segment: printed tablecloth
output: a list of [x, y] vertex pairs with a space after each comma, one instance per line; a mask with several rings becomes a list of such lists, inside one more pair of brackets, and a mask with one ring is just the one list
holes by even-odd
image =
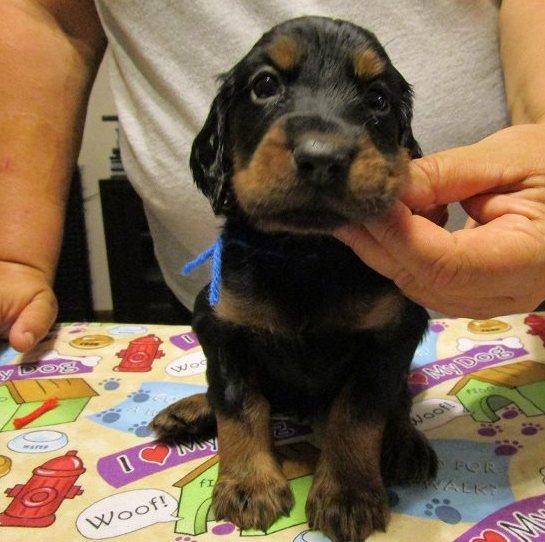
[[[157, 442], [147, 425], [154, 415], [173, 401], [205, 389], [206, 362], [196, 338], [189, 327], [80, 323], [58, 326], [44, 342], [24, 358], [6, 345], [0, 350], [0, 539], [7, 542], [100, 540], [186, 542], [217, 542], [243, 539], [259, 542], [328, 542], [326, 536], [308, 529], [303, 508], [312, 478], [311, 468], [289, 459], [295, 455], [315, 456], [317, 449], [309, 426], [286, 419], [274, 419], [273, 430], [296, 500], [291, 515], [276, 522], [267, 533], [239, 530], [229, 522], [214, 519], [210, 498], [217, 475], [216, 440], [175, 446]], [[416, 353], [409, 383], [414, 395], [412, 422], [428, 435], [440, 459], [439, 477], [424, 487], [394, 487], [389, 489], [393, 514], [387, 533], [373, 534], [368, 541], [413, 542], [423, 540], [442, 542], [531, 542], [545, 539], [545, 312], [481, 321], [450, 319], [431, 321], [426, 339]]]

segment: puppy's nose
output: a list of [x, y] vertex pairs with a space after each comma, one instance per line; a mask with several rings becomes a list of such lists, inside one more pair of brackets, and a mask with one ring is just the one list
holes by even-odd
[[326, 187], [340, 184], [346, 180], [353, 154], [353, 149], [344, 143], [312, 137], [307, 137], [301, 139], [295, 147], [293, 153], [298, 173], [303, 180], [317, 187]]

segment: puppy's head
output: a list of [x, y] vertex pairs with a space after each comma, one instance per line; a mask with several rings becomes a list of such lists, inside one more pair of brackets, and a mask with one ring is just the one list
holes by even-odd
[[194, 141], [191, 156], [191, 166], [197, 185], [210, 200], [216, 213], [229, 215], [241, 213], [256, 226], [266, 231], [288, 231], [298, 233], [325, 233], [347, 222], [360, 222], [367, 217], [383, 213], [394, 200], [405, 177], [408, 158], [420, 156], [420, 149], [411, 132], [412, 98], [410, 86], [393, 66], [384, 50], [373, 34], [348, 22], [317, 17], [304, 17], [280, 24], [264, 35], [244, 58], [226, 75], [203, 128]]

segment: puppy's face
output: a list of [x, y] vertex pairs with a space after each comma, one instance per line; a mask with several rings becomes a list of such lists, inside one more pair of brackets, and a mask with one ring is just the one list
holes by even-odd
[[300, 18], [281, 24], [263, 36], [246, 57], [227, 74], [204, 127], [193, 145], [191, 164], [198, 185], [210, 199], [217, 213], [242, 213], [256, 226], [267, 231], [289, 231], [299, 233], [325, 233], [347, 222], [360, 222], [367, 217], [383, 213], [393, 201], [404, 179], [408, 158], [421, 154], [411, 132], [411, 88], [392, 65], [383, 49], [372, 34], [350, 23], [322, 18]]

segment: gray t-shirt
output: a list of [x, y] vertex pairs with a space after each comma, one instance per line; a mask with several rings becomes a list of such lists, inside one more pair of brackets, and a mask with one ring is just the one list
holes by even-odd
[[204, 268], [189, 277], [180, 277], [180, 267], [213, 242], [217, 235], [220, 223], [214, 218], [207, 201], [194, 186], [188, 164], [191, 142], [203, 123], [216, 90], [215, 77], [236, 63], [268, 28], [284, 20], [303, 15], [322, 15], [349, 20], [374, 32], [385, 47], [394, 64], [415, 89], [414, 133], [425, 153], [474, 142], [507, 125], [507, 118], [498, 46], [498, 2], [491, 0], [272, 0], [243, 0], [228, 2], [217, 0], [95, 0], [111, 46], [111, 84], [120, 120], [120, 137], [123, 162], [129, 177], [144, 201], [157, 256], [167, 283], [182, 302], [191, 309], [195, 295], [209, 278]]

